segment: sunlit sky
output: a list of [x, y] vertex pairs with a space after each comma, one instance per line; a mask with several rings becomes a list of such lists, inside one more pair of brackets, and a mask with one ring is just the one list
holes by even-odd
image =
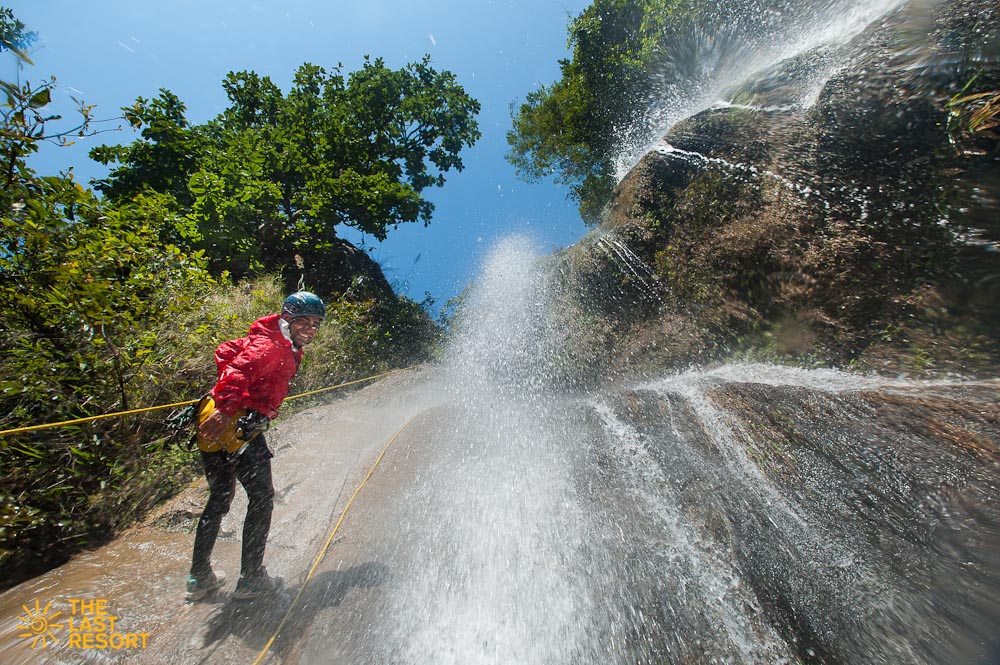
[[[347, 72], [360, 68], [364, 54], [382, 58], [394, 69], [430, 54], [434, 68], [450, 70], [483, 107], [478, 119], [483, 136], [473, 149], [464, 151], [465, 171], [449, 173], [445, 187], [425, 191], [437, 208], [429, 228], [417, 223], [401, 225], [383, 244], [340, 227], [339, 234], [369, 248], [398, 292], [420, 301], [428, 291], [440, 306], [473, 279], [486, 252], [501, 236], [526, 234], [543, 254], [571, 244], [587, 232], [565, 190], [551, 183], [529, 184], [520, 181], [505, 159], [511, 102], [521, 103], [528, 92], [559, 78], [558, 59], [568, 56], [566, 24], [590, 3], [584, 0], [448, 0], [429, 2], [406, 0], [360, 0], [350, 3], [313, 0], [289, 0], [280, 3], [233, 0], [163, 0], [156, 2], [108, 0], [86, 3], [64, 0], [0, 0], [39, 37], [29, 53], [35, 65], [24, 69], [19, 76], [36, 82], [54, 75], [59, 83], [52, 107], [69, 121], [75, 114], [70, 95], [96, 105], [95, 118], [114, 118], [138, 96], [153, 98], [161, 87], [171, 90], [186, 103], [188, 120], [199, 124], [217, 115], [227, 103], [220, 84], [228, 71], [250, 70], [268, 76], [286, 92], [295, 68], [305, 61], [332, 69], [339, 61]], [[69, 148], [46, 147], [31, 163], [39, 174], [53, 174], [72, 166], [76, 179], [85, 183], [106, 173], [106, 168], [90, 160], [86, 153], [94, 145], [132, 141], [138, 136], [126, 124], [116, 121], [96, 126], [121, 129], [86, 139]], [[4, 64], [5, 78], [17, 75], [12, 59]]]

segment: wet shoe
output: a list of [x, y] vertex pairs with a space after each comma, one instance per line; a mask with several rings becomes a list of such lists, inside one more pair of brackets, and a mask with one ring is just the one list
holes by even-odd
[[276, 592], [281, 588], [282, 583], [280, 578], [268, 576], [266, 571], [263, 567], [258, 574], [250, 577], [242, 576], [239, 580], [235, 590], [231, 596], [233, 599], [244, 600], [254, 599], [263, 595], [271, 594]]
[[199, 600], [222, 587], [225, 582], [225, 574], [216, 575], [214, 572], [210, 572], [208, 576], [201, 577], [193, 575], [189, 575], [186, 584], [186, 601], [191, 602]]

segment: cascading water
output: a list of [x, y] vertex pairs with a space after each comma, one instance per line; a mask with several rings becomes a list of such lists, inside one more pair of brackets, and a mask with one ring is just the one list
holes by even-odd
[[661, 71], [654, 73], [653, 95], [647, 102], [647, 110], [642, 121], [622, 132], [621, 150], [616, 162], [616, 176], [620, 181], [645, 154], [659, 146], [662, 137], [678, 122], [712, 106], [730, 105], [729, 96], [734, 88], [766, 73], [777, 64], [809, 53], [808, 64], [798, 75], [794, 95], [783, 103], [785, 109], [809, 107], [814, 101], [821, 87], [849, 56], [843, 49], [846, 44], [880, 17], [900, 7], [904, 0], [826, 0], [814, 2], [780, 3], [771, 2], [719, 3], [716, 25], [670, 39], [663, 54]]
[[461, 316], [453, 344], [440, 376], [442, 403], [429, 437], [436, 452], [425, 477], [401, 496], [402, 522], [412, 526], [405, 550], [395, 554], [408, 560], [405, 586], [394, 594], [393, 620], [399, 652], [392, 655], [411, 663], [584, 662], [581, 651], [587, 644], [587, 623], [596, 599], [590, 596], [584, 557], [589, 528], [572, 483], [573, 459], [565, 456], [578, 440], [578, 428], [564, 399], [544, 389], [553, 330], [549, 314], [549, 279], [524, 238], [503, 242], [489, 258]]
[[[1000, 663], [1000, 496], [1000, 421], [996, 381], [917, 382], [763, 365], [730, 365], [636, 381], [617, 375], [614, 386], [560, 388], [567, 361], [578, 374], [605, 366], [598, 355], [566, 353], [605, 312], [610, 320], [635, 322], [634, 310], [665, 308], [676, 299], [616, 230], [603, 232], [564, 264], [536, 257], [525, 239], [506, 241], [492, 254], [465, 307], [448, 357], [435, 379], [440, 402], [426, 423], [436, 450], [423, 473], [405, 488], [401, 522], [408, 525], [403, 542], [390, 556], [403, 572], [390, 588], [385, 660], [410, 663]], [[925, 49], [902, 36], [921, 24], [919, 3], [845, 1], [753, 4], [710, 39], [680, 40], [664, 58], [671, 84], [618, 163], [626, 171], [653, 147], [650, 171], [667, 184], [663, 197], [678, 196], [691, 173], [707, 168], [813, 206], [818, 191], [827, 211], [856, 215], [859, 227], [876, 208], [905, 210], [906, 190], [897, 202], [880, 199], [904, 173], [915, 188], [925, 185], [913, 168], [929, 157], [891, 145], [891, 159], [865, 154], [866, 134], [838, 136], [840, 129], [883, 120], [886, 85], [871, 99], [872, 115], [857, 110], [875, 54], [891, 45], [886, 61], [915, 63], [905, 76], [935, 78], [918, 63], [947, 40]], [[858, 156], [887, 168], [868, 192], [851, 191], [850, 163]], [[800, 150], [812, 154], [812, 165], [839, 164], [841, 180], [808, 170], [768, 168]], [[755, 159], [739, 160], [743, 127], [767, 136]], [[677, 132], [677, 123], [712, 107], [741, 109], [716, 126], [711, 111]], [[917, 209], [879, 224], [937, 224]], [[747, 114], [766, 114], [773, 124], [738, 123]], [[747, 103], [727, 96], [733, 89], [764, 101]], [[686, 145], [663, 143], [666, 131], [676, 132]], [[737, 130], [713, 143], [715, 127]], [[859, 147], [826, 152], [828, 141]], [[782, 144], [786, 127], [802, 146]], [[845, 122], [815, 130], [811, 124], [832, 119]]]
[[[286, 662], [436, 664], [853, 663], [990, 665], [1000, 662], [1000, 412], [997, 380], [912, 381], [758, 364], [738, 364], [601, 383], [608, 346], [580, 344], [609, 311], [665, 310], [679, 298], [629, 243], [621, 226], [591, 239], [578, 264], [538, 256], [525, 238], [506, 239], [490, 254], [460, 313], [446, 358], [436, 369], [412, 373], [405, 388], [372, 386], [382, 405], [363, 397], [302, 416], [314, 432], [276, 500], [286, 523], [276, 525], [268, 562], [305, 593], [297, 602], [224, 603], [210, 616], [202, 606], [167, 614], [147, 662], [248, 662], [277, 630], [272, 656]], [[789, 2], [769, 19], [752, 0], [745, 15], [711, 38], [696, 34], [664, 58], [685, 80], [664, 91], [675, 103], [657, 106], [638, 141], [675, 166], [718, 169], [735, 178], [775, 185], [781, 196], [814, 201], [814, 181], [794, 173], [662, 143], [663, 134], [690, 115], [714, 105], [774, 115], [809, 107], [848, 54], [844, 46], [877, 18], [902, 6], [900, 0]], [[367, 454], [369, 441], [400, 427], [401, 440], [388, 454], [308, 586], [301, 571], [342, 502], [327, 476], [332, 465], [348, 469]], [[803, 56], [802, 68], [788, 67], [756, 89], [783, 90], [777, 106], [718, 101], [727, 89], [770, 75], [772, 65]], [[142, 571], [157, 540], [144, 544], [129, 595], [152, 607], [148, 582], [169, 573]], [[101, 569], [125, 578], [121, 561], [97, 556], [75, 572], [79, 589]], [[343, 409], [341, 427], [362, 442], [343, 452], [345, 434], [320, 421]], [[978, 209], [995, 216], [995, 188], [975, 187]], [[653, 348], [680, 333], [652, 317]], [[79, 654], [53, 651], [51, 662], [77, 662]], [[630, 168], [644, 152], [626, 151], [619, 165]], [[827, 111], [852, 117], [848, 104], [832, 103]], [[172, 571], [182, 576], [189, 540]], [[861, 200], [859, 216], [876, 208]], [[817, 164], [831, 164], [818, 148]]]
[[1000, 655], [994, 627], [1000, 615], [1000, 508], [995, 489], [998, 475], [996, 383], [912, 382], [764, 365], [733, 365], [672, 375], [626, 388], [569, 393], [558, 388], [549, 359], [563, 332], [548, 306], [555, 288], [545, 263], [524, 239], [511, 239], [493, 251], [463, 313], [449, 354], [432, 384], [439, 401], [422, 422], [424, 465], [393, 499], [399, 532], [383, 558], [396, 573], [383, 591], [387, 601], [373, 630], [382, 661], [405, 663], [991, 663]]

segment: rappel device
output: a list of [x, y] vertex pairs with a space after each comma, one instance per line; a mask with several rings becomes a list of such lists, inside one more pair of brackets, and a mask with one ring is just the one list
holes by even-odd
[[260, 433], [266, 431], [269, 427], [270, 419], [255, 410], [250, 410], [245, 415], [238, 418], [236, 422], [236, 430], [235, 434], [237, 439], [248, 442], [254, 438]]

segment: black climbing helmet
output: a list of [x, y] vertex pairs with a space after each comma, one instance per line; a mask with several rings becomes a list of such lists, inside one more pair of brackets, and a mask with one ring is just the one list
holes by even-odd
[[323, 301], [316, 295], [307, 291], [299, 291], [288, 296], [284, 301], [282, 309], [282, 317], [290, 321], [303, 317], [316, 317], [325, 320], [326, 311], [326, 307]]

